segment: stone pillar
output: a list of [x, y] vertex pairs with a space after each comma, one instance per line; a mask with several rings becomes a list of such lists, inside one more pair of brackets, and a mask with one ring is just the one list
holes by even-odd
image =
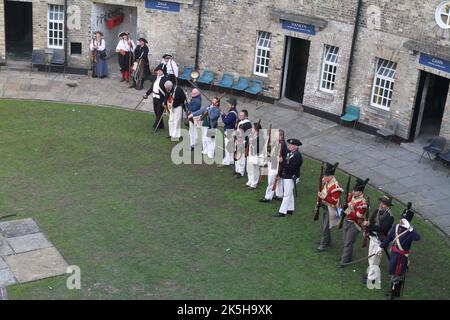
[[449, 140], [450, 140], [450, 87], [448, 92], [445, 109], [444, 113], [441, 127], [440, 136], [442, 136]]
[[0, 1], [0, 64], [6, 60], [6, 48], [5, 29], [5, 18], [4, 13], [5, 15], [4, 8], [4, 1]]

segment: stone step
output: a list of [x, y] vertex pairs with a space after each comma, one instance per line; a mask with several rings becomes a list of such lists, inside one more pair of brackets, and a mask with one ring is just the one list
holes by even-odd
[[7, 60], [6, 62], [6, 66], [4, 66], [1, 68], [7, 70], [20, 71], [30, 71], [30, 69], [31, 61], [25, 60]]
[[279, 107], [293, 110], [303, 112], [303, 106], [301, 103], [285, 98], [281, 98], [281, 99], [275, 102], [275, 105]]

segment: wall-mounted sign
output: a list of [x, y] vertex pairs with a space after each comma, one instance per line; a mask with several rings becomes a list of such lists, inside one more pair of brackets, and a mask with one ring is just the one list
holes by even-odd
[[286, 30], [303, 33], [311, 35], [315, 35], [316, 34], [315, 27], [316, 26], [304, 24], [296, 22], [284, 20], [282, 20], [282, 28]]
[[419, 63], [426, 66], [431, 67], [450, 74], [450, 61], [442, 59], [429, 55], [421, 53], [419, 59]]
[[152, 9], [166, 11], [175, 12], [179, 12], [180, 10], [180, 3], [166, 1], [146, 0], [145, 1], [145, 8], [148, 9]]

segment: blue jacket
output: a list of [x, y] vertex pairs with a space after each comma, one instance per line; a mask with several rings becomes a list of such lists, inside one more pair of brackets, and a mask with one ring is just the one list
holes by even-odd
[[210, 107], [208, 111], [209, 125], [210, 128], [217, 128], [218, 120], [220, 117], [220, 109], [217, 107]]
[[236, 125], [237, 117], [237, 110], [234, 108], [232, 108], [227, 115], [223, 114], [221, 117], [222, 121], [224, 124], [224, 130], [230, 130], [228, 129], [234, 130]]
[[201, 104], [202, 100], [200, 95], [197, 96], [192, 98], [192, 100], [187, 105], [187, 109], [193, 113], [201, 109]]

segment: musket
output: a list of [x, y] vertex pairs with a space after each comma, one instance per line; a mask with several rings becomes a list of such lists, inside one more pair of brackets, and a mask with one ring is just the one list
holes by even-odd
[[[315, 207], [314, 221], [316, 221], [319, 219], [320, 209], [320, 208], [322, 204], [322, 199], [318, 196], [317, 195], [316, 209]], [[324, 172], [324, 162], [322, 162], [321, 165], [319, 181], [319, 192], [321, 192], [322, 187], [322, 183]]]
[[17, 214], [7, 214], [9, 215], [0, 216], [0, 221], [2, 219], [6, 219], [12, 217], [17, 216]]
[[134, 110], [138, 110], [137, 109], [141, 104], [145, 98], [143, 97], [140, 101], [136, 106], [134, 109]]
[[158, 131], [159, 127], [160, 124], [164, 116], [164, 112], [166, 112], [166, 107], [164, 104], [164, 108], [163, 113], [162, 113], [160, 118], [156, 126], [154, 131], [152, 132], [155, 133]]
[[278, 174], [279, 168], [279, 163], [280, 165], [279, 159], [282, 155], [282, 142], [279, 141], [279, 151], [277, 159], [276, 158], [277, 164], [277, 176], [275, 177], [275, 181], [272, 188], [272, 191], [276, 191], [278, 183], [279, 183], [280, 177]]
[[[348, 200], [348, 196], [350, 188], [351, 178], [351, 177], [349, 174], [346, 186], [345, 195], [345, 205], [347, 204]], [[340, 229], [342, 229], [345, 218], [346, 215], [344, 211], [343, 211], [341, 216], [340, 219], [338, 227]]]
[[269, 127], [268, 133], [267, 150], [267, 154], [270, 156], [272, 149], [271, 142], [271, 138], [272, 124], [270, 124]]
[[[369, 237], [369, 233], [364, 228], [363, 233], [362, 248], [368, 247], [367, 246]], [[368, 196], [367, 199], [367, 209], [365, 215], [365, 221], [367, 221], [369, 220], [370, 208], [370, 196]], [[379, 210], [378, 211], [379, 213]]]

